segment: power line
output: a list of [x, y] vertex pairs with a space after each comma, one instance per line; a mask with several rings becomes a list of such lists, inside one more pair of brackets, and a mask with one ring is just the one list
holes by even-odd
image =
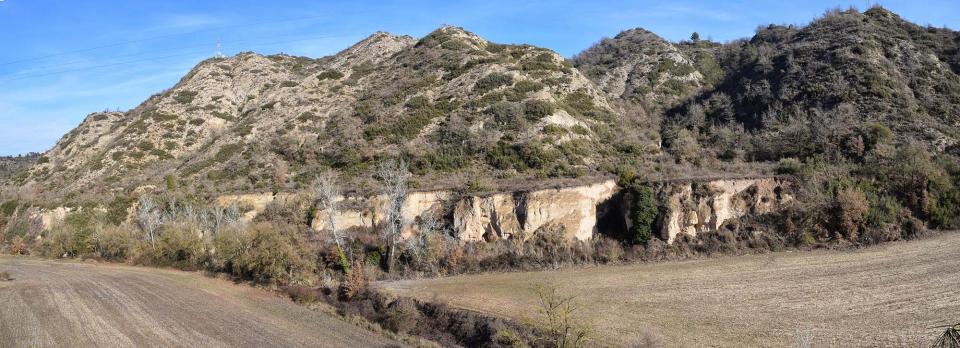
[[267, 21], [209, 28], [181, 33], [156, 36], [142, 39], [138, 39], [98, 46], [74, 50], [66, 51], [50, 54], [14, 60], [0, 63], [0, 66], [4, 66], [17, 63], [39, 60], [76, 53], [87, 52], [105, 48], [116, 47], [134, 43], [144, 42], [173, 37], [189, 35], [205, 32], [234, 28], [256, 26], [266, 24], [274, 24], [322, 18], [327, 16], [311, 16], [309, 17], [303, 17], [272, 21]]

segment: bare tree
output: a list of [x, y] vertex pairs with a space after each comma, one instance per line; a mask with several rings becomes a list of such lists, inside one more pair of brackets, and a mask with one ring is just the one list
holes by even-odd
[[225, 226], [234, 224], [240, 221], [241, 214], [238, 206], [234, 203], [226, 207], [216, 206], [209, 208], [207, 212], [201, 215], [203, 225], [208, 226], [213, 233], [216, 234], [220, 232]]
[[209, 209], [210, 223], [210, 227], [214, 234], [218, 234], [223, 225], [225, 220], [225, 209], [219, 206], [215, 206]]
[[[404, 246], [409, 254], [413, 257], [416, 264], [426, 266], [433, 272], [437, 272], [437, 265], [439, 257], [432, 257], [438, 250], [430, 250], [430, 239], [444, 232], [444, 226], [437, 212], [429, 212], [420, 217], [418, 225], [417, 234], [404, 242]], [[447, 237], [443, 234], [442, 237]]]
[[387, 203], [384, 208], [385, 226], [383, 226], [382, 233], [383, 240], [388, 243], [388, 272], [393, 270], [396, 250], [396, 245], [399, 240], [404, 223], [402, 213], [402, 207], [408, 193], [408, 181], [410, 174], [407, 169], [406, 163], [402, 160], [399, 161], [389, 160], [379, 164], [377, 170], [377, 175], [382, 182], [384, 192], [387, 197]]
[[559, 348], [574, 348], [586, 346], [590, 333], [590, 329], [577, 323], [583, 321], [575, 315], [579, 308], [574, 296], [563, 295], [554, 287], [538, 286], [537, 290], [542, 318], [539, 326], [545, 335], [539, 339], [545, 341], [548, 345]]
[[312, 189], [317, 208], [327, 212], [327, 224], [340, 251], [344, 251], [342, 239], [337, 228], [338, 205], [336, 200], [340, 195], [340, 190], [337, 181], [337, 176], [335, 172], [329, 171], [325, 171], [315, 179]]
[[155, 242], [156, 232], [162, 221], [161, 213], [156, 208], [156, 206], [152, 199], [145, 195], [140, 197], [140, 198], [137, 210], [137, 221], [139, 226], [153, 246], [155, 247]]

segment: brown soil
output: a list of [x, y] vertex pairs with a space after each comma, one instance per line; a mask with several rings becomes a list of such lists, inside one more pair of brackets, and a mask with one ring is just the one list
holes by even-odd
[[960, 321], [960, 233], [948, 233], [919, 241], [899, 242], [853, 251], [790, 252], [654, 264], [607, 266], [551, 271], [490, 274], [380, 283], [376, 286], [395, 293], [433, 301], [444, 301], [454, 306], [523, 320], [536, 317], [535, 285], [553, 285], [564, 293], [577, 295], [583, 319], [595, 328], [600, 345], [620, 346], [634, 341], [651, 326], [662, 334], [668, 347], [788, 347], [801, 337], [811, 337], [812, 346], [849, 347], [913, 347], [929, 345], [944, 330], [930, 328]]
[[370, 347], [399, 345], [374, 333], [348, 323], [330, 314], [306, 308], [268, 291], [187, 272], [125, 266], [52, 261], [32, 258], [0, 256], [0, 269], [8, 271], [15, 280], [0, 283], [0, 347], [46, 347], [59, 346], [82, 347], [128, 346], [260, 347], [333, 347], [356, 346]]

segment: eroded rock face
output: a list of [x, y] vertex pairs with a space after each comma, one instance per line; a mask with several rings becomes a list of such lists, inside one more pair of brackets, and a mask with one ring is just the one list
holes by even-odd
[[[592, 237], [597, 223], [597, 206], [617, 193], [616, 184], [612, 179], [597, 184], [522, 192], [508, 192], [482, 196], [460, 196], [448, 191], [411, 192], [402, 206], [402, 215], [405, 226], [402, 232], [405, 238], [415, 233], [415, 224], [424, 219], [447, 219], [456, 237], [463, 241], [493, 241], [505, 238], [511, 238], [523, 231], [529, 235], [548, 224], [563, 226], [569, 239], [587, 240]], [[383, 222], [387, 200], [385, 196], [374, 196], [369, 198], [340, 199], [341, 205], [335, 220], [338, 229], [345, 230], [356, 227], [373, 228]], [[314, 213], [313, 228], [317, 230], [329, 230], [329, 214], [323, 210]]]
[[458, 238], [465, 241], [493, 241], [503, 238], [511, 238], [523, 230], [520, 219], [523, 215], [517, 211], [522, 209], [519, 199], [523, 194], [505, 193], [485, 197], [468, 196], [458, 201], [453, 212], [453, 228]]
[[533, 232], [545, 225], [552, 223], [564, 227], [568, 239], [587, 240], [591, 238], [597, 224], [597, 207], [618, 192], [615, 180], [608, 180], [594, 185], [535, 191], [529, 193], [526, 198], [526, 223], [524, 227], [526, 232]]
[[663, 204], [661, 231], [661, 238], [671, 244], [679, 234], [684, 233], [694, 236], [702, 232], [718, 230], [728, 221], [749, 215], [757, 215], [775, 212], [793, 201], [787, 182], [776, 178], [718, 180], [678, 184], [665, 184], [659, 188], [658, 196]]
[[[415, 234], [417, 224], [424, 219], [443, 219], [452, 230], [455, 237], [464, 242], [491, 241], [533, 235], [544, 226], [553, 225], [563, 228], [568, 240], [588, 240], [599, 232], [607, 233], [611, 229], [628, 229], [632, 224], [629, 218], [630, 201], [613, 179], [593, 184], [526, 191], [506, 192], [484, 195], [461, 195], [451, 191], [410, 192], [401, 209], [404, 226], [401, 234], [406, 238]], [[788, 183], [778, 178], [745, 179], [658, 183], [653, 184], [661, 207], [659, 222], [660, 238], [671, 244], [681, 232], [694, 236], [699, 233], [718, 230], [727, 222], [745, 216], [775, 212], [793, 201]], [[379, 195], [368, 197], [340, 197], [335, 223], [338, 230], [347, 231], [357, 228], [373, 229], [383, 223], [388, 200], [386, 196]], [[269, 194], [221, 196], [217, 204], [236, 204], [252, 208], [251, 215], [261, 212], [275, 198]], [[316, 231], [330, 231], [330, 218], [328, 212], [317, 210], [311, 225]]]
[[616, 193], [616, 182], [609, 180], [591, 185], [539, 190], [527, 192], [513, 192], [496, 194], [485, 197], [465, 197], [458, 202], [453, 213], [453, 226], [459, 239], [466, 241], [493, 241], [503, 238], [511, 238], [522, 232], [529, 236], [545, 225], [552, 224], [563, 227], [569, 240], [586, 240], [592, 237], [597, 225], [597, 207]]

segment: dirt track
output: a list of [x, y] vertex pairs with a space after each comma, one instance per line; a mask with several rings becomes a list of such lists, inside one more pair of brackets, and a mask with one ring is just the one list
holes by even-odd
[[372, 347], [398, 345], [380, 336], [342, 321], [335, 317], [300, 306], [267, 291], [187, 272], [115, 265], [100, 265], [0, 256], [0, 271], [8, 271], [15, 280], [0, 283], [0, 347], [103, 347], [128, 346], [257, 347]]
[[[435, 301], [445, 301], [454, 306], [521, 319], [536, 316], [535, 286], [539, 284], [553, 285], [564, 293], [577, 295], [584, 321], [591, 323], [603, 345], [619, 346], [630, 342], [646, 331], [660, 331], [669, 347], [789, 347], [798, 336], [811, 337], [813, 347], [927, 347], [942, 330], [929, 327], [960, 322], [960, 233], [954, 232], [925, 240], [892, 243], [856, 251], [789, 252], [750, 256], [713, 258], [685, 262], [580, 268], [553, 271], [493, 274], [382, 283], [377, 285], [397, 293]], [[643, 329], [646, 324], [655, 329]]]

